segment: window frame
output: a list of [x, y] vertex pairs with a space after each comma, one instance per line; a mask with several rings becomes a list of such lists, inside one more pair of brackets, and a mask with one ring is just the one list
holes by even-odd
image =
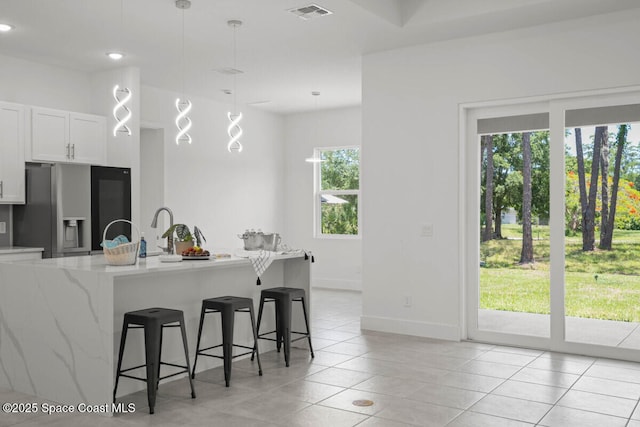
[[[334, 151], [346, 149], [357, 149], [359, 153], [358, 189], [348, 190], [321, 190], [321, 161], [314, 162], [314, 207], [313, 230], [313, 237], [320, 239], [333, 239], [356, 240], [361, 239], [362, 232], [361, 228], [362, 220], [362, 214], [361, 210], [362, 204], [361, 200], [362, 166], [362, 149], [360, 145], [347, 145], [339, 146], [315, 147], [313, 153], [313, 159], [321, 159], [321, 152]], [[322, 232], [322, 206], [321, 195], [332, 195], [336, 196], [345, 195], [355, 195], [357, 199], [357, 210], [358, 234], [326, 234]]]

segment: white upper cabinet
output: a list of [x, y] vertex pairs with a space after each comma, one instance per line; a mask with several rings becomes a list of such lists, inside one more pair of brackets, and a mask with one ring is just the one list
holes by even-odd
[[51, 109], [38, 107], [32, 107], [32, 159], [39, 161], [66, 162], [71, 160], [69, 140], [69, 113], [65, 111]]
[[24, 108], [22, 105], [0, 102], [0, 204], [20, 204], [25, 202], [24, 147]]
[[37, 107], [32, 107], [32, 160], [37, 161], [64, 162], [73, 163], [102, 164], [106, 163], [106, 118], [101, 116], [77, 113], [59, 110]]
[[70, 124], [69, 128], [70, 132], [69, 142], [71, 147], [71, 156], [73, 161], [81, 163], [96, 164], [98, 165], [106, 163], [106, 138], [107, 134], [106, 125], [106, 117], [71, 112], [70, 115]]

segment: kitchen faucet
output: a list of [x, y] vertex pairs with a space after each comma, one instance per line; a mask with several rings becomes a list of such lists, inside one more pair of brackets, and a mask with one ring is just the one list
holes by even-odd
[[[173, 214], [171, 210], [167, 207], [160, 207], [155, 213], [151, 224], [151, 228], [157, 228], [157, 222], [159, 213], [164, 210], [164, 211], [168, 212], [170, 219], [170, 228], [172, 228], [174, 224], [173, 219]], [[167, 236], [167, 246], [166, 250], [167, 254], [173, 254], [173, 233]]]

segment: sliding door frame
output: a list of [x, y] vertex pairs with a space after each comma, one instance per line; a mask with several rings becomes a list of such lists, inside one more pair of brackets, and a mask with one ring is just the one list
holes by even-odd
[[[603, 90], [477, 103], [461, 104], [459, 108], [459, 163], [460, 243], [460, 316], [462, 339], [601, 357], [640, 361], [640, 350], [566, 341], [565, 336], [564, 270], [565, 262], [564, 216], [565, 204], [565, 154], [564, 149], [565, 111], [575, 109], [601, 107], [630, 104], [640, 104], [640, 86]], [[478, 119], [504, 117], [548, 112], [550, 139], [550, 252], [550, 337], [531, 336], [478, 329], [480, 245], [480, 146], [477, 125]]]

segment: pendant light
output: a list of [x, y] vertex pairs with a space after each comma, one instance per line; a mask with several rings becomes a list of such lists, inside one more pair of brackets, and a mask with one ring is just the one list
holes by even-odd
[[[132, 113], [128, 106], [128, 104], [132, 97], [132, 91], [127, 87], [122, 87], [118, 84], [113, 86], [112, 95], [115, 101], [115, 105], [112, 112], [114, 118], [116, 122], [113, 129], [113, 136], [116, 137], [120, 134], [126, 134], [126, 136], [131, 136], [131, 130], [127, 124], [132, 117]], [[122, 45], [122, 41], [124, 14], [124, 0], [121, 0], [121, 6], [120, 13], [121, 17], [120, 28], [120, 45]], [[124, 55], [120, 52], [111, 52], [107, 54], [111, 59], [116, 60], [122, 59]], [[121, 80], [124, 80], [122, 72], [121, 74]]]
[[233, 67], [234, 70], [233, 77], [234, 113], [228, 112], [227, 116], [230, 122], [227, 129], [229, 140], [227, 147], [229, 152], [242, 152], [243, 147], [240, 141], [243, 131], [240, 125], [240, 121], [242, 120], [242, 113], [237, 111], [237, 97], [236, 82], [237, 68], [236, 64], [237, 60], [236, 35], [237, 28], [242, 25], [242, 21], [236, 20], [228, 20], [228, 25], [232, 27], [234, 31], [233, 48], [234, 52]]
[[[311, 163], [320, 163], [324, 161], [321, 158], [316, 156], [317, 152], [316, 154], [315, 149], [314, 152], [311, 157], [306, 158], [305, 161]], [[312, 91], [311, 94], [314, 98], [314, 113], [317, 113], [317, 106], [318, 108], [317, 102], [317, 98], [320, 94], [320, 92], [318, 91]], [[314, 118], [314, 124], [318, 125], [317, 124], [317, 118]]]
[[192, 122], [188, 115], [192, 108], [192, 104], [190, 100], [185, 98], [185, 78], [184, 65], [185, 61], [184, 34], [184, 10], [191, 7], [191, 0], [176, 0], [175, 4], [177, 8], [182, 10], [182, 98], [177, 98], [175, 102], [175, 106], [178, 112], [176, 116], [175, 123], [178, 130], [175, 140], [177, 145], [178, 145], [182, 142], [192, 143], [192, 138], [188, 132], [192, 126]]

